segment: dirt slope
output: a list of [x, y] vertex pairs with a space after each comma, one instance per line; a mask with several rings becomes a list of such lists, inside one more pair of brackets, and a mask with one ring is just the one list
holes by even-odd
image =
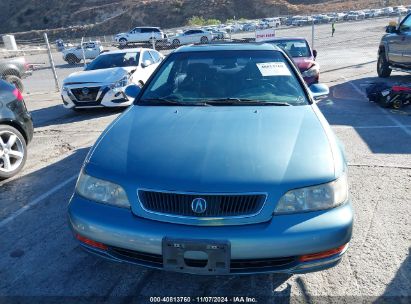
[[[55, 0], [2, 0], [2, 12], [0, 16], [0, 33], [11, 33], [37, 30], [66, 28], [72, 27], [67, 30], [55, 30], [50, 32], [57, 32], [67, 36], [92, 35], [110, 34], [126, 30], [134, 26], [143, 25], [153, 25], [165, 28], [180, 26], [186, 24], [188, 19], [193, 16], [202, 16], [206, 18], [216, 18], [224, 21], [230, 18], [257, 18], [283, 15], [330, 11], [345, 10], [381, 6], [380, 0], [248, 0], [73, 0], [69, 1]], [[400, 0], [389, 0], [388, 4], [393, 5], [400, 4]], [[411, 1], [401, 1], [408, 5]]]

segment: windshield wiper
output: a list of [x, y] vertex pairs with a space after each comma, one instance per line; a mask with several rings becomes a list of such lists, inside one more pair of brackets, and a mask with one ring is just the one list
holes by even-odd
[[150, 98], [148, 99], [144, 99], [140, 100], [139, 104], [152, 105], [167, 105], [174, 106], [172, 105], [185, 106], [207, 106], [209, 105], [203, 102], [182, 102], [174, 100], [172, 100], [164, 98]]
[[291, 104], [284, 102], [260, 101], [260, 100], [237, 98], [226, 98], [216, 99], [202, 100], [198, 102], [182, 102], [174, 100], [163, 98], [151, 98], [147, 99], [142, 99], [139, 103], [147, 105], [167, 105], [190, 106], [217, 106], [234, 105], [251, 106], [249, 105], [272, 106], [291, 106]]
[[291, 106], [291, 104], [284, 102], [280, 102], [264, 101], [251, 99], [235, 98], [223, 98], [219, 99], [215, 99], [205, 100], [203, 102], [210, 105], [245, 105], [243, 106], [252, 105], [275, 106]]
[[163, 104], [178, 105], [181, 103], [179, 102], [174, 100], [170, 100], [165, 98], [150, 98], [148, 99], [143, 99], [138, 103], [155, 104]]

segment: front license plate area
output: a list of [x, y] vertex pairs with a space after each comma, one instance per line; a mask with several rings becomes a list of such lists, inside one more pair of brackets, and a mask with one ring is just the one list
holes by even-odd
[[[201, 240], [173, 239], [168, 238], [164, 238], [162, 242], [163, 262], [163, 266], [165, 270], [187, 273], [216, 275], [223, 274], [228, 274], [230, 270], [231, 247], [229, 241]], [[207, 258], [201, 260], [188, 258], [189, 254], [199, 252]]]

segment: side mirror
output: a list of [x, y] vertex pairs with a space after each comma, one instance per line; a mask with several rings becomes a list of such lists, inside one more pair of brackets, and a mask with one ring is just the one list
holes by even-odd
[[144, 68], [145, 68], [151, 65], [152, 64], [150, 60], [144, 60], [146, 61], [142, 62], [141, 66]]
[[141, 90], [142, 89], [138, 86], [134, 84], [130, 84], [132, 85], [127, 86], [124, 92], [128, 97], [135, 98], [137, 97]]
[[386, 27], [386, 33], [396, 33], [397, 31], [397, 27], [393, 25], [390, 25]]
[[315, 101], [318, 101], [325, 98], [329, 95], [329, 89], [326, 85], [322, 84], [313, 84], [309, 86], [309, 88], [313, 97]]
[[318, 52], [317, 54], [317, 50], [313, 50], [313, 55], [315, 60], [316, 59]]

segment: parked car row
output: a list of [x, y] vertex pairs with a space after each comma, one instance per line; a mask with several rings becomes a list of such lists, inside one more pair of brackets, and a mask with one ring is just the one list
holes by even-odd
[[[166, 33], [157, 27], [136, 27], [126, 32], [115, 35], [114, 42], [121, 48], [130, 47], [131, 45], [144, 43], [152, 45], [154, 43], [158, 49], [178, 46], [187, 44], [196, 43], [206, 44], [214, 40], [223, 40], [229, 37], [231, 33], [243, 31], [255, 31], [260, 29], [275, 28], [282, 26], [304, 26], [314, 24], [319, 24], [342, 21], [350, 21], [363, 20], [367, 18], [372, 18], [380, 16], [388, 16], [404, 14], [410, 10], [411, 6], [398, 6], [394, 7], [387, 7], [380, 9], [372, 9], [311, 15], [299, 15], [284, 17], [278, 17], [264, 18], [257, 20], [251, 20], [231, 21], [226, 24], [222, 24], [193, 28], [178, 29], [174, 32]], [[70, 60], [76, 63], [76, 56], [71, 55]]]

